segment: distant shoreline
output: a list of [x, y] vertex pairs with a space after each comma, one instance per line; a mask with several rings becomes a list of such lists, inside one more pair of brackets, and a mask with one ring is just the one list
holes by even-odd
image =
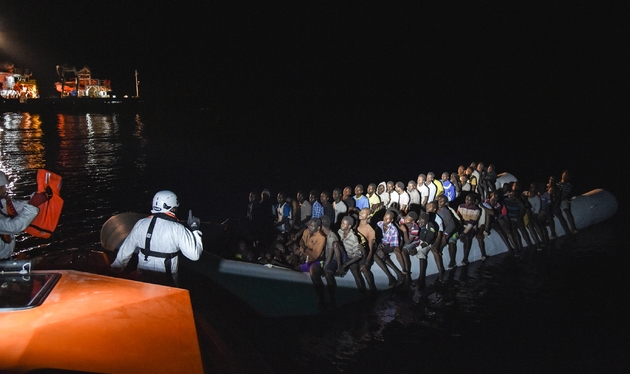
[[141, 109], [144, 103], [143, 99], [135, 98], [41, 98], [29, 99], [22, 103], [17, 99], [0, 99], [0, 110], [3, 112], [23, 112], [27, 111], [32, 112], [63, 111], [63, 112], [82, 111], [96, 111], [116, 109], [117, 110], [134, 110]]

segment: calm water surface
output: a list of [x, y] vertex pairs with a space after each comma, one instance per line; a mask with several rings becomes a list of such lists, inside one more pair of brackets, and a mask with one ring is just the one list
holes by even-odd
[[[519, 261], [507, 256], [495, 256], [485, 263], [452, 270], [445, 285], [433, 284], [423, 291], [385, 292], [373, 300], [347, 305], [315, 317], [262, 318], [217, 286], [195, 284], [183, 274], [196, 308], [201, 310], [248, 372], [388, 372], [413, 373], [428, 370], [435, 372], [626, 372], [630, 371], [629, 306], [628, 245], [624, 239], [628, 221], [625, 200], [621, 201], [619, 212], [611, 221], [581, 231], [574, 241], [560, 240], [548, 252], [530, 253]], [[127, 211], [148, 212], [152, 195], [159, 189], [173, 189], [181, 199], [181, 216], [190, 209], [205, 222], [244, 216], [249, 190], [267, 188], [295, 193], [298, 189], [329, 189], [362, 183], [415, 179], [418, 162], [437, 171], [452, 170], [471, 159], [490, 157], [484, 151], [471, 155], [469, 150], [454, 151], [447, 157], [419, 155], [417, 159], [392, 163], [392, 157], [367, 150], [372, 161], [367, 169], [346, 147], [317, 153], [295, 140], [295, 134], [268, 125], [249, 128], [236, 121], [198, 111], [160, 118], [136, 114], [56, 114], [4, 113], [0, 127], [0, 168], [9, 175], [11, 195], [24, 198], [35, 190], [36, 169], [45, 168], [63, 176], [64, 212], [53, 241], [19, 237], [21, 251], [51, 251], [71, 247], [99, 247], [101, 225], [114, 214]], [[501, 159], [500, 170], [534, 174], [533, 178], [543, 178], [549, 173], [559, 173], [565, 165], [548, 163], [549, 171], [529, 162], [518, 162], [507, 154]], [[599, 185], [601, 178], [582, 183], [583, 192], [599, 186], [617, 192], [618, 186]], [[541, 161], [549, 156], [542, 155], [528, 161]], [[363, 168], [348, 166], [358, 162]]]

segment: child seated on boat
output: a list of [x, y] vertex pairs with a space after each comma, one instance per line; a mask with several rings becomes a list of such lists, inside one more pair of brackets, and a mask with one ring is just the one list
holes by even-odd
[[254, 262], [256, 258], [255, 256], [255, 252], [253, 247], [250, 243], [245, 240], [241, 240], [238, 245], [239, 250], [236, 256], [237, 258], [241, 260], [250, 262]]

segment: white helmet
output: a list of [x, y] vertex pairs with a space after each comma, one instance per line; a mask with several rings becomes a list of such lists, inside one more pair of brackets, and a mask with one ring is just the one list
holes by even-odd
[[1, 171], [0, 172], [0, 186], [8, 185], [9, 184], [8, 179], [5, 173]]
[[158, 192], [154, 195], [152, 208], [151, 213], [163, 213], [168, 212], [173, 210], [171, 209], [178, 207], [179, 205], [177, 197], [172, 191], [167, 190], [163, 190]]

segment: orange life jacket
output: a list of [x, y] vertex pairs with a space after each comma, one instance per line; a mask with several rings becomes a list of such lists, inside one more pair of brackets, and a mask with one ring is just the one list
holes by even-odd
[[52, 193], [48, 200], [39, 206], [39, 213], [33, 221], [25, 231], [33, 236], [41, 238], [49, 238], [56, 228], [61, 214], [64, 202], [60, 196], [60, 192], [62, 184], [62, 177], [56, 174], [40, 168], [37, 175], [38, 188], [37, 192], [43, 192]]

